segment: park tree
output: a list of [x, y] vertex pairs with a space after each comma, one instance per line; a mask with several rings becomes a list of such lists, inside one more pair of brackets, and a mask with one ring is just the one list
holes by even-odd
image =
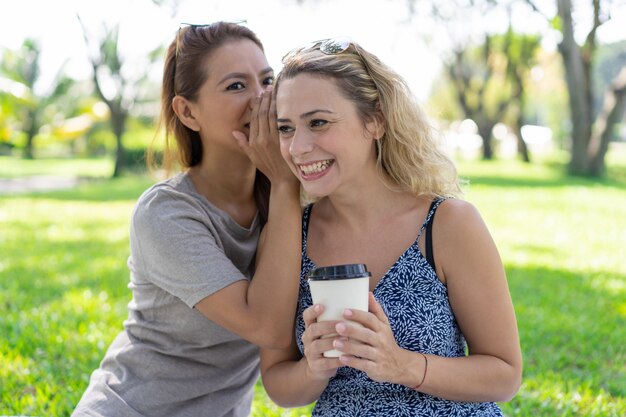
[[[126, 124], [130, 109], [133, 103], [133, 98], [129, 91], [131, 83], [122, 73], [123, 61], [118, 51], [119, 25], [110, 27], [103, 23], [103, 36], [99, 39], [89, 33], [79, 16], [78, 18], [82, 25], [85, 42], [90, 50], [96, 50], [89, 57], [92, 68], [92, 78], [97, 95], [108, 107], [110, 115], [110, 125], [116, 141], [113, 178], [119, 176], [125, 168], [126, 158], [123, 140]], [[91, 47], [93, 43], [97, 44], [95, 48]]]
[[464, 117], [472, 120], [476, 123], [479, 135], [483, 142], [483, 159], [493, 159], [492, 133], [493, 127], [504, 118], [511, 102], [511, 90], [507, 88], [505, 74], [506, 64], [496, 52], [496, 44], [494, 35], [486, 34], [482, 46], [467, 46], [462, 49], [453, 50], [452, 58], [444, 64], [445, 70], [453, 87], [455, 97]]
[[528, 148], [522, 134], [522, 128], [526, 123], [525, 117], [526, 111], [527, 95], [525, 86], [529, 79], [531, 71], [536, 62], [536, 55], [540, 47], [540, 37], [537, 35], [515, 33], [510, 23], [506, 34], [500, 37], [502, 44], [501, 49], [503, 54], [506, 59], [506, 76], [511, 86], [511, 104], [514, 108], [511, 124], [517, 138], [517, 146], [520, 157], [526, 162], [530, 162], [530, 157]]
[[131, 72], [119, 47], [120, 23], [113, 24], [101, 23], [99, 34], [91, 32], [78, 15], [83, 31], [84, 39], [89, 51], [89, 60], [92, 67], [92, 79], [97, 96], [105, 103], [109, 110], [110, 119], [110, 125], [116, 141], [114, 170], [113, 177], [118, 177], [125, 170], [127, 163], [123, 137], [126, 130], [126, 124], [134, 106], [141, 101], [154, 101], [155, 98], [145, 91], [145, 86], [150, 85], [148, 74], [162, 54], [162, 46], [150, 52], [146, 55], [144, 64], [140, 70], [136, 65]]
[[[507, 2], [497, 2], [493, 0], [456, 0], [445, 2], [407, 0], [411, 15], [426, 14], [433, 17], [438, 27], [445, 28], [448, 45], [441, 55], [445, 73], [452, 87], [453, 96], [463, 117], [471, 119], [475, 122], [482, 141], [483, 159], [493, 159], [492, 131], [495, 125], [502, 122], [508, 125], [518, 137], [517, 146], [523, 160], [530, 161], [528, 149], [521, 135], [521, 127], [525, 122], [527, 96], [526, 87], [540, 42], [539, 36], [516, 31], [511, 22], [511, 4]], [[487, 16], [496, 16], [500, 21], [508, 15], [508, 28], [501, 25], [497, 29], [486, 24]]]
[[37, 89], [37, 84], [40, 79], [40, 46], [34, 39], [26, 39], [17, 51], [7, 49], [3, 51], [3, 57], [0, 72], [10, 86], [4, 93], [3, 106], [9, 113], [13, 113], [20, 124], [19, 129], [25, 133], [25, 141], [23, 149], [23, 157], [27, 159], [34, 159], [35, 139], [43, 125], [47, 123], [56, 113], [53, 108], [62, 96], [67, 94], [75, 82], [63, 74], [63, 65], [58, 71], [52, 83], [42, 92]]
[[[534, 0], [526, 1], [536, 12], [546, 17], [553, 28], [561, 33], [561, 39], [557, 48], [562, 58], [569, 99], [569, 115], [571, 122], [571, 153], [569, 168], [570, 174], [598, 177], [603, 175], [605, 170], [605, 158], [617, 124], [622, 120], [626, 103], [626, 65], [622, 67], [614, 76], [613, 80], [603, 94], [603, 103], [599, 111], [594, 111], [594, 101], [597, 93], [594, 89], [593, 77], [596, 51], [598, 47], [597, 30], [610, 19], [611, 8], [615, 4], [598, 0], [590, 0], [591, 16], [590, 28], [582, 43], [577, 42], [575, 31], [577, 27], [573, 17], [573, 5], [571, 0], [556, 0], [556, 11], [554, 15], [547, 15]], [[577, 2], [576, 7], [583, 7], [582, 2]]]

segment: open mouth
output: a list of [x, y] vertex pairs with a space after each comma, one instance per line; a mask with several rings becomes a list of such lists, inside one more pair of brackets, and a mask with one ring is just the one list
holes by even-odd
[[325, 171], [334, 163], [333, 159], [318, 161], [306, 164], [298, 164], [298, 167], [304, 176], [313, 176], [321, 173]]

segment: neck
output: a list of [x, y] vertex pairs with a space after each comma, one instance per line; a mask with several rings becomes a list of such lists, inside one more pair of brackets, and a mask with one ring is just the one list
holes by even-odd
[[212, 158], [205, 155], [201, 164], [190, 168], [188, 172], [197, 192], [207, 198], [212, 204], [228, 213], [233, 219], [243, 226], [247, 226], [252, 222], [257, 210], [253, 192], [256, 172], [254, 165], [243, 154], [243, 158], [231, 157]]
[[321, 201], [328, 216], [345, 226], [356, 229], [363, 228], [369, 228], [374, 225], [380, 225], [383, 220], [391, 217], [394, 213], [403, 208], [416, 198], [411, 194], [406, 192], [391, 190], [380, 177], [370, 179], [361, 182], [361, 186], [351, 188], [346, 192], [330, 195]]

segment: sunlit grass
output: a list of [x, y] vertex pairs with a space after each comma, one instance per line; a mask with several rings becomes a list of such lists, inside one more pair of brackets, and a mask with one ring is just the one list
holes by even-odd
[[[565, 177], [557, 165], [528, 166], [514, 161], [460, 162], [460, 172], [471, 180], [465, 197], [479, 208], [499, 247], [506, 269], [517, 315], [525, 361], [524, 382], [518, 394], [511, 402], [500, 405], [508, 416], [624, 416], [626, 412], [626, 266], [621, 255], [626, 242], [626, 171], [618, 162], [616, 179], [597, 181]], [[125, 177], [118, 180], [98, 180], [71, 190], [0, 197], [0, 415], [68, 416], [87, 385], [90, 373], [97, 367], [109, 343], [121, 329], [130, 295], [127, 285], [128, 229], [131, 211], [137, 197], [152, 181], [144, 177]], [[266, 396], [261, 385], [257, 384], [252, 416], [307, 416], [311, 407], [287, 410], [275, 406]], [[59, 166], [59, 172], [83, 172], [81, 168]]]
[[45, 175], [71, 177], [94, 177], [105, 178], [110, 177], [113, 171], [114, 163], [113, 159], [107, 158], [74, 158], [70, 159], [64, 158], [46, 158], [26, 160], [13, 157], [0, 155], [0, 178], [4, 178]]
[[507, 415], [542, 416], [621, 416], [626, 413], [626, 271], [626, 266], [619, 255], [626, 243], [626, 183], [611, 179], [602, 181], [565, 177], [561, 171], [549, 166], [528, 166], [515, 161], [496, 161], [477, 164], [460, 164], [461, 172], [471, 180], [465, 197], [476, 205], [485, 219], [497, 243], [507, 270], [508, 279], [516, 310], [525, 362], [524, 381], [519, 393], [513, 401], [501, 405]]

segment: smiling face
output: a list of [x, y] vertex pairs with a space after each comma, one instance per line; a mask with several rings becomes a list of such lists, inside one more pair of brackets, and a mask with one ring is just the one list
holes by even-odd
[[248, 39], [240, 39], [226, 43], [214, 51], [205, 61], [207, 68], [207, 79], [200, 89], [197, 101], [188, 103], [197, 125], [191, 128], [199, 132], [206, 149], [218, 143], [240, 151], [239, 147], [233, 139], [232, 134], [234, 130], [249, 132], [249, 125], [251, 116], [250, 107], [250, 101], [262, 93], [269, 85], [273, 84], [274, 74], [262, 50], [255, 43]]
[[376, 174], [376, 157], [374, 144], [376, 128], [373, 121], [366, 124], [359, 118], [355, 104], [343, 96], [336, 83], [331, 79], [304, 73], [282, 81], [277, 91], [277, 103], [278, 125], [282, 155], [301, 182], [306, 192], [312, 196], [321, 197], [357, 187], [361, 184], [371, 180], [371, 176]]

